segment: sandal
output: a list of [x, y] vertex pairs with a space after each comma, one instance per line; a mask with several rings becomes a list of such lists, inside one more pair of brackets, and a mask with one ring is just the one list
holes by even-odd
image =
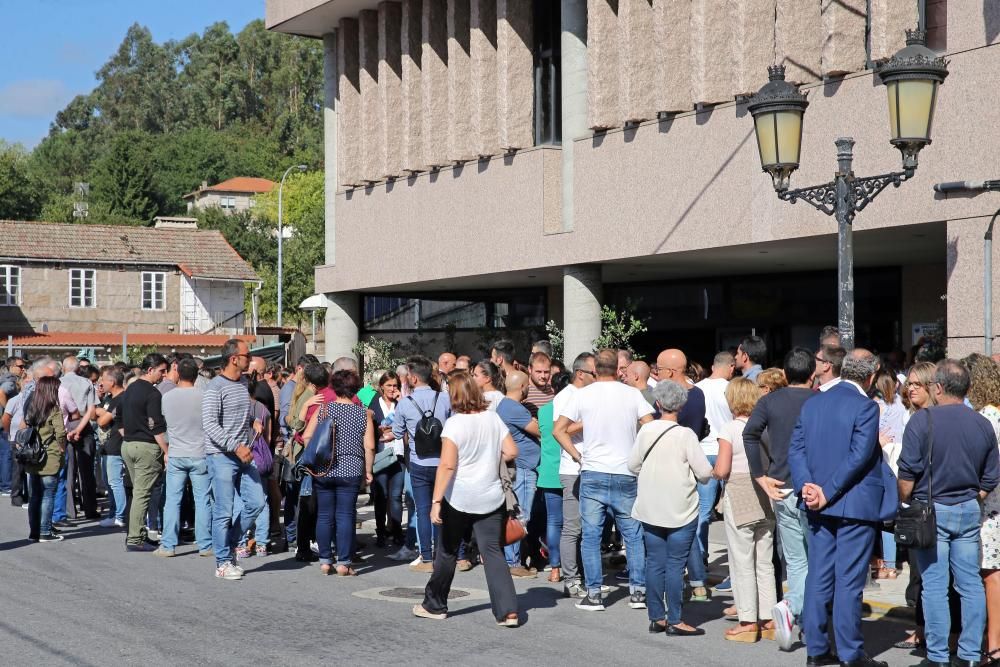
[[923, 641], [917, 638], [917, 634], [915, 631], [911, 631], [909, 636], [904, 640], [897, 642], [893, 644], [894, 648], [909, 650], [914, 650], [923, 646]]
[[554, 583], [560, 582], [562, 580], [560, 567], [552, 567], [547, 581]]
[[773, 620], [769, 620], [765, 621], [759, 621], [758, 625], [760, 628], [761, 639], [764, 639], [774, 641], [776, 638], [776, 626]]
[[357, 572], [352, 568], [347, 566], [339, 565], [336, 568], [336, 574], [343, 577], [350, 576], [357, 576]]
[[747, 643], [755, 643], [760, 640], [760, 631], [759, 626], [755, 623], [742, 623], [724, 632], [724, 639], [732, 641]]
[[332, 572], [333, 568], [330, 564], [322, 564], [320, 567], [320, 571], [321, 575], [325, 576], [329, 576]]
[[877, 579], [893, 580], [897, 578], [898, 574], [897, 570], [893, 568], [881, 567], [877, 570], [875, 577]]
[[726, 620], [733, 621], [738, 621], [738, 608], [734, 605], [729, 607], [728, 607], [723, 610], [723, 616]]
[[982, 663], [982, 667], [992, 667], [1000, 665], [1000, 647], [991, 651], [986, 651], [982, 652], [983, 659], [987, 662]]

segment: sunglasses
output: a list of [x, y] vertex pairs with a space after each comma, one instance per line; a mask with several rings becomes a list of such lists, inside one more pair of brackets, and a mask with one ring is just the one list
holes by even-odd
[[579, 372], [590, 375], [594, 377], [596, 377], [596, 372], [587, 370], [580, 369], [578, 372]]

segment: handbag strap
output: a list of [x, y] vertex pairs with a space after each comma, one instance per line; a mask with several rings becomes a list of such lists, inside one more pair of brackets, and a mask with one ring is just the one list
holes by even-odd
[[642, 461], [643, 465], [649, 456], [652, 451], [658, 443], [663, 437], [667, 433], [679, 424], [675, 424], [668, 427], [654, 440], [652, 444], [647, 450], [643, 457]]
[[926, 407], [928, 424], [928, 461], [927, 465], [928, 475], [928, 507], [933, 507], [933, 497], [932, 493], [933, 475], [933, 458], [934, 436], [932, 413], [932, 408]]

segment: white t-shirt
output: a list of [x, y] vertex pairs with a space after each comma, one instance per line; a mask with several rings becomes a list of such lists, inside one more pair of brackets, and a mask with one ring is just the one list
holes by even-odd
[[496, 510], [504, 501], [504, 495], [499, 476], [499, 470], [502, 441], [510, 433], [497, 413], [491, 411], [469, 414], [453, 413], [444, 424], [442, 436], [454, 442], [458, 451], [458, 462], [454, 477], [444, 496], [453, 508], [471, 514], [485, 514]]
[[639, 390], [619, 382], [597, 381], [575, 392], [566, 406], [563, 415], [575, 422], [582, 422], [584, 427], [582, 444], [578, 446], [582, 459], [581, 470], [635, 476], [630, 471], [627, 464], [629, 455], [635, 442], [639, 419], [654, 412]]
[[501, 391], [494, 390], [483, 392], [484, 399], [489, 403], [488, 409], [491, 411], [496, 411], [498, 404], [506, 397]]
[[731, 443], [733, 452], [731, 474], [751, 473], [743, 442], [743, 431], [747, 422], [747, 418], [742, 417], [733, 419], [726, 424], [721, 430], [718, 437]]
[[[571, 398], [579, 389], [574, 385], [569, 384], [553, 398], [553, 423], [557, 422], [561, 415], [565, 414], [565, 409]], [[559, 475], [566, 475], [575, 476], [579, 475], [580, 469], [580, 465], [574, 461], [565, 450], [561, 450], [559, 471]], [[575, 446], [579, 449], [583, 440], [583, 435], [581, 431], [571, 436], [571, 440]]]
[[706, 411], [705, 415], [710, 425], [710, 434], [700, 442], [705, 455], [718, 455], [718, 437], [723, 427], [730, 422], [733, 418], [726, 399], [725, 394], [729, 381], [722, 378], [707, 378], [694, 385], [701, 389], [705, 397]]

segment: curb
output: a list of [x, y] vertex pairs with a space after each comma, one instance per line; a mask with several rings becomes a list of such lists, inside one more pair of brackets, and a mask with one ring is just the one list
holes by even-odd
[[862, 618], [869, 620], [890, 620], [903, 623], [915, 623], [915, 611], [912, 607], [895, 605], [890, 603], [867, 600], [863, 600], [862, 605]]

